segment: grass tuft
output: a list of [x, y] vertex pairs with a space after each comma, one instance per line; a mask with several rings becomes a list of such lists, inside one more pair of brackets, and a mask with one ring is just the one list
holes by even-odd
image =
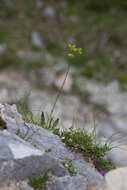
[[[107, 141], [103, 146], [96, 142], [96, 127], [95, 125], [91, 133], [88, 133], [86, 130], [82, 129], [74, 129], [74, 127], [69, 128], [69, 130], [63, 130], [61, 131], [58, 127], [59, 119], [54, 120], [53, 118], [49, 121], [50, 120], [46, 121], [44, 113], [42, 112], [40, 119], [36, 120], [31, 112], [29, 116], [26, 117], [26, 114], [25, 117], [27, 122], [33, 123], [47, 130], [51, 130], [52, 132], [60, 137], [62, 141], [63, 142], [73, 151], [77, 154], [79, 153], [82, 154], [82, 155], [87, 162], [89, 162], [101, 173], [102, 169], [104, 172], [105, 173], [115, 168], [115, 167], [111, 160], [107, 160], [105, 157], [106, 153], [112, 149], [114, 147], [111, 147], [111, 141], [112, 137], [107, 140]], [[74, 168], [69, 164], [68, 168], [70, 169], [70, 168], [75, 171], [75, 168]]]
[[31, 179], [30, 179], [28, 184], [36, 190], [44, 190], [45, 189], [45, 185], [49, 178], [48, 174], [46, 172], [45, 174], [37, 177], [35, 177]]
[[[104, 170], [104, 172], [108, 172], [110, 170], [115, 168], [115, 167], [111, 161], [106, 159], [105, 158], [106, 153], [110, 150], [112, 149], [108, 143], [106, 143], [102, 146], [98, 143], [97, 143], [95, 139], [96, 139], [95, 135], [93, 135], [93, 133], [95, 129], [93, 129], [92, 133], [89, 134], [88, 132], [82, 129], [79, 129], [75, 130], [74, 128], [70, 128], [69, 131], [64, 131], [61, 133], [57, 133], [60, 137], [64, 143], [77, 153], [82, 153], [83, 157], [84, 155], [85, 160], [93, 164], [96, 169], [100, 172], [100, 170]], [[55, 134], [57, 134], [56, 133], [54, 130]]]

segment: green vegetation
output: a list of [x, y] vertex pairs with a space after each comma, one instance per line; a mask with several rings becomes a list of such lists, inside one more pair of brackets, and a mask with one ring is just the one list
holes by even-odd
[[30, 179], [28, 184], [36, 190], [44, 190], [45, 189], [45, 185], [49, 178], [48, 174], [46, 172], [45, 174], [37, 177], [32, 177], [34, 178]]
[[48, 149], [44, 152], [51, 152], [51, 149]]
[[[127, 63], [127, 40], [126, 36], [127, 30], [126, 20], [127, 16], [127, 4], [126, 0], [108, 0], [100, 2], [100, 0], [78, 0], [80, 1], [72, 0], [68, 1], [64, 0], [62, 2], [56, 2], [52, 0], [47, 0], [41, 7], [37, 6], [36, 1], [24, 0], [17, 2], [16, 0], [12, 1], [11, 5], [7, 5], [5, 1], [1, 0], [0, 5], [0, 43], [7, 45], [6, 53], [0, 55], [0, 68], [15, 67], [17, 66], [23, 68], [24, 70], [35, 69], [39, 70], [44, 64], [48, 64], [42, 59], [32, 61], [24, 58], [23, 62], [19, 57], [18, 52], [20, 51], [37, 53], [42, 51], [42, 49], [35, 50], [31, 42], [31, 35], [33, 31], [37, 31], [44, 41], [46, 51], [55, 56], [53, 57], [61, 56], [66, 59], [65, 45], [73, 41], [78, 46], [85, 50], [86, 54], [81, 56], [77, 56], [73, 62], [68, 57], [68, 62], [75, 66], [79, 69], [81, 75], [101, 81], [108, 82], [115, 79], [119, 80], [125, 90], [127, 79], [126, 74], [127, 66], [126, 61]], [[46, 18], [44, 14], [45, 10], [48, 6], [52, 7], [55, 13], [54, 18]]]
[[61, 133], [57, 133], [60, 137], [64, 143], [65, 143], [70, 147], [76, 152], [78, 153], [82, 153], [86, 161], [91, 162], [98, 171], [102, 170], [101, 169], [105, 171], [103, 172], [106, 172], [114, 168], [114, 167], [111, 161], [107, 160], [104, 158], [106, 153], [113, 148], [110, 147], [110, 144], [106, 143], [102, 146], [98, 143], [96, 142], [96, 138], [95, 129], [93, 129], [92, 133], [88, 134], [85, 130], [81, 130], [81, 129], [76, 130], [72, 128], [70, 128], [69, 131], [64, 131], [60, 134]]
[[[58, 127], [58, 125], [59, 119], [54, 120], [53, 118], [48, 119], [48, 121], [46, 121], [43, 111], [40, 118], [41, 119], [35, 119], [32, 113], [28, 114], [27, 112], [27, 118], [26, 116], [26, 112], [25, 115], [26, 122], [34, 123], [35, 124], [46, 129], [47, 130], [51, 130], [54, 134], [58, 135], [61, 139], [70, 149], [76, 153], [78, 153], [82, 154], [82, 155], [86, 161], [91, 163], [99, 172], [103, 169], [104, 173], [108, 172], [110, 170], [115, 168], [115, 167], [111, 161], [106, 159], [105, 156], [107, 152], [113, 148], [111, 145], [112, 136], [102, 147], [97, 141], [96, 138], [96, 126], [94, 126], [93, 131], [90, 133], [83, 129], [75, 129], [72, 127], [67, 130], [60, 130]], [[69, 161], [70, 162], [64, 162], [63, 164], [67, 167], [71, 174], [71, 175], [75, 175], [77, 170], [73, 163]], [[50, 150], [46, 150], [46, 152], [50, 152]], [[25, 134], [27, 137], [26, 139], [30, 137]]]
[[3, 53], [0, 57], [0, 69], [6, 68], [6, 69], [11, 67], [15, 67], [16, 68], [20, 66], [21, 66], [21, 59], [17, 56], [13, 50], [12, 51], [10, 50], [8, 51]]
[[[74, 151], [81, 153], [83, 157], [84, 155], [85, 160], [89, 162], [90, 161], [99, 172], [104, 172], [104, 173], [115, 167], [111, 161], [106, 159], [105, 158], [106, 153], [114, 147], [111, 147], [111, 142], [112, 138], [111, 136], [103, 146], [102, 146], [97, 142], [96, 135], [96, 125], [94, 125], [93, 131], [90, 133], [83, 129], [77, 128], [79, 129], [74, 129], [74, 127], [73, 126], [67, 130], [61, 130], [57, 127], [59, 122], [59, 119], [54, 120], [53, 115], [54, 110], [57, 102], [61, 94], [62, 89], [66, 80], [69, 70], [69, 68], [66, 73], [65, 80], [64, 80], [60, 90], [56, 97], [55, 101], [53, 105], [50, 113], [47, 120], [46, 120], [44, 112], [42, 112], [40, 118], [38, 119], [39, 118], [36, 119], [31, 111], [29, 113], [25, 107], [25, 102], [26, 98], [24, 98], [24, 104], [19, 109], [24, 116], [24, 119], [28, 122], [33, 123], [48, 130], [50, 130], [55, 134], [59, 136], [64, 143]], [[71, 57], [70, 54], [68, 56], [73, 58], [75, 53], [81, 54], [83, 49], [79, 48], [78, 48], [74, 45], [69, 45], [69, 47], [71, 51]], [[76, 172], [76, 169], [73, 164], [74, 163], [67, 163], [65, 162], [64, 164], [68, 169], [73, 176]], [[17, 135], [24, 139], [25, 138], [29, 139], [30, 137], [28, 136], [29, 132], [29, 128], [28, 127], [26, 133], [22, 136], [21, 137], [20, 132], [21, 131], [17, 130]], [[26, 126], [27, 128], [27, 123]]]
[[75, 57], [75, 53], [77, 55], [81, 55], [82, 53], [82, 48], [77, 48], [76, 45], [72, 44], [69, 44], [68, 47], [69, 47], [71, 52], [69, 54], [68, 52], [68, 57]]
[[77, 174], [77, 169], [78, 171], [77, 165], [71, 160], [67, 161], [63, 161], [62, 164], [65, 165], [63, 166], [67, 168], [71, 176], [73, 176]]
[[[127, 63], [127, 40], [126, 36], [127, 32], [127, 26], [126, 22], [127, 14], [127, 4], [126, 0], [109, 0], [100, 2], [99, 0], [86, 0], [88, 1], [80, 0], [69, 0], [71, 1], [63, 0], [63, 4], [52, 0], [48, 0], [41, 6], [37, 6], [36, 1], [26, 0], [19, 1], [15, 0], [8, 6], [5, 1], [1, 0], [0, 5], [0, 44], [5, 44], [7, 47], [5, 52], [0, 55], [0, 69], [5, 69], [11, 67], [27, 70], [35, 70], [39, 71], [43, 64], [47, 64], [44, 58], [36, 59], [23, 57], [19, 56], [19, 52], [31, 52], [36, 57], [37, 54], [43, 52], [50, 53], [55, 57], [60, 56], [68, 60], [69, 63], [77, 68], [79, 75], [105, 82], [116, 79], [120, 81], [122, 90], [126, 89], [127, 79]], [[32, 113], [27, 110], [27, 107], [22, 107], [21, 110], [27, 122], [31, 122], [52, 131], [56, 134], [60, 136], [61, 140], [69, 146], [73, 150], [82, 154], [86, 160], [92, 162], [98, 171], [103, 170], [106, 172], [114, 167], [111, 161], [106, 160], [105, 157], [106, 152], [112, 148], [108, 142], [103, 146], [101, 146], [96, 142], [95, 127], [90, 135], [86, 131], [79, 129], [75, 131], [72, 127], [67, 131], [60, 131], [57, 127], [59, 119], [54, 120], [52, 117], [54, 108], [56, 104], [56, 102], [60, 95], [60, 92], [57, 97], [47, 121], [46, 120], [43, 112], [40, 119], [35, 119]], [[45, 49], [35, 49], [31, 42], [31, 35], [33, 31], [37, 31], [44, 41]], [[44, 14], [45, 10], [48, 6], [52, 7], [55, 13], [52, 18], [47, 18]], [[29, 139], [29, 129], [22, 137], [19, 129], [16, 134], [23, 138]], [[69, 48], [71, 51], [68, 55], [68, 49], [66, 52], [67, 44], [74, 41], [77, 46], [82, 48], [78, 48], [72, 44]], [[82, 54], [82, 49], [86, 51], [86, 55]], [[76, 53], [75, 59], [69, 59], [75, 55]], [[50, 64], [56, 64], [55, 62]]]
[[105, 1], [93, 0], [95, 1], [91, 0], [85, 0], [87, 1], [79, 0], [78, 2], [75, 0], [70, 0], [70, 4], [71, 6], [75, 4], [75, 5], [79, 2], [83, 4], [84, 6], [84, 7], [88, 8], [92, 10], [96, 10], [94, 11], [99, 10], [104, 11], [108, 10], [112, 8], [118, 8], [125, 9], [126, 11], [127, 7], [127, 3], [126, 0], [120, 0], [122, 1], [116, 0], [109, 0]]

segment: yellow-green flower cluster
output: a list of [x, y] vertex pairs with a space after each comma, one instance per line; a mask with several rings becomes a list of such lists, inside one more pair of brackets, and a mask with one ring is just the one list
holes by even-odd
[[82, 48], [77, 48], [76, 45], [72, 44], [69, 44], [68, 46], [71, 52], [69, 53], [68, 54], [69, 57], [74, 57], [76, 53], [77, 54], [80, 54], [81, 56], [82, 52]]

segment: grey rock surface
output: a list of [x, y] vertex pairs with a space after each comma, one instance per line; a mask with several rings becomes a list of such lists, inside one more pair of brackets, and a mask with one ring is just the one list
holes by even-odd
[[[103, 178], [98, 172], [87, 163], [85, 161], [82, 157], [77, 156], [68, 149], [58, 136], [54, 135], [53, 133], [33, 124], [29, 124], [24, 122], [21, 116], [14, 105], [0, 104], [0, 116], [6, 123], [8, 129], [0, 131], [0, 145], [1, 149], [0, 160], [0, 185], [11, 180], [25, 180], [26, 178], [30, 178], [34, 176], [37, 176], [47, 171], [51, 171], [52, 175], [56, 177], [55, 181], [50, 181], [48, 188], [50, 188], [52, 183], [56, 184], [56, 187], [63, 186], [64, 182], [67, 186], [68, 190], [72, 187], [75, 189], [80, 187], [81, 190], [87, 189], [87, 186], [96, 185], [100, 183]], [[77, 175], [74, 177], [66, 177], [70, 175], [67, 169], [63, 166], [62, 162], [68, 160], [73, 161], [77, 167]], [[78, 182], [78, 178], [82, 184], [78, 183], [79, 182], [75, 183], [76, 179]], [[17, 131], [21, 131], [20, 132], [17, 137]]]
[[[75, 128], [85, 128], [90, 132], [94, 124], [93, 120], [96, 120], [97, 128], [97, 138], [101, 143], [103, 138], [105, 141], [114, 134], [119, 133], [120, 135], [114, 137], [118, 145], [120, 139], [120, 143], [124, 144], [124, 150], [120, 151], [120, 149], [115, 151], [110, 152], [110, 154], [106, 155], [110, 157], [117, 167], [122, 166], [127, 166], [127, 156], [126, 152], [127, 146], [127, 138], [124, 136], [127, 136], [127, 93], [120, 91], [120, 86], [117, 80], [110, 83], [104, 84], [98, 81], [89, 80], [84, 77], [79, 77], [77, 70], [70, 73], [72, 77], [72, 82], [74, 86], [76, 86], [75, 92], [82, 92], [78, 94], [73, 94], [73, 87], [71, 92], [67, 93], [63, 93], [59, 100], [58, 100], [53, 114], [54, 118], [60, 118], [59, 127], [63, 128], [67, 128], [74, 124]], [[36, 75], [33, 71], [27, 74], [31, 77], [28, 79], [21, 70], [19, 73], [15, 70], [11, 70], [1, 71], [0, 76], [0, 98], [1, 102], [6, 102], [13, 103], [18, 102], [26, 98], [26, 94], [30, 91], [27, 101], [27, 108], [32, 111], [35, 116], [39, 116], [42, 110], [46, 113], [50, 113], [53, 104], [57, 94], [58, 93], [50, 88], [54, 86], [58, 76], [57, 74], [61, 75], [67, 68], [67, 62], [59, 57], [54, 57], [45, 51], [46, 52], [35, 52], [31, 51], [27, 52], [20, 50], [18, 53], [22, 59], [25, 59], [29, 61], [39, 62], [41, 61], [45, 63], [46, 67], [42, 68], [40, 74], [38, 83], [36, 79]], [[52, 64], [52, 66], [47, 66], [48, 62], [56, 63], [56, 62], [61, 64]], [[39, 82], [39, 89], [34, 86], [36, 82], [37, 86]], [[86, 103], [87, 97], [90, 103]], [[100, 107], [96, 109], [96, 105]], [[102, 112], [106, 109], [106, 113]], [[45, 89], [43, 88], [45, 85]]]
[[12, 0], [5, 0], [3, 1], [8, 8], [11, 8], [13, 4], [12, 5]]
[[4, 53], [6, 50], [6, 44], [0, 44], [0, 54]]
[[63, 176], [68, 174], [67, 170], [63, 166], [58, 160], [50, 156], [43, 150], [40, 151], [28, 143], [24, 141], [18, 137], [14, 134], [10, 134], [8, 131], [4, 130], [5, 131], [0, 131], [0, 144], [2, 147], [0, 157], [0, 185], [11, 180], [23, 180], [29, 177], [29, 178], [40, 174], [45, 172], [49, 170], [56, 176]]
[[53, 7], [49, 6], [45, 8], [43, 14], [42, 12], [43, 16], [43, 17], [48, 18], [54, 18], [56, 15], [55, 9]]
[[100, 183], [100, 180], [104, 179], [103, 178], [100, 174], [101, 173], [98, 173], [94, 168], [90, 168], [92, 167], [87, 163], [85, 162], [84, 164], [84, 160], [81, 156], [80, 158], [78, 158], [74, 160], [76, 165], [77, 165], [78, 169], [78, 171], [79, 175], [84, 176], [86, 179], [87, 177], [88, 183], [89, 186], [98, 185], [96, 184]]
[[71, 176], [73, 177], [69, 176], [61, 177], [57, 179], [52, 180], [52, 181], [47, 183], [46, 188], [46, 190], [88, 190], [88, 183], [86, 179], [87, 178], [83, 178], [85, 177], [78, 175], [80, 176]]
[[32, 39], [31, 40], [32, 45], [37, 48], [43, 48], [44, 46], [44, 45], [40, 36], [38, 32], [33, 32], [31, 36]]
[[104, 179], [101, 184], [99, 184], [96, 188], [96, 190], [126, 190], [127, 188], [127, 167], [122, 167], [124, 168], [118, 168], [109, 172], [105, 175]]
[[14, 181], [10, 181], [9, 184], [5, 185], [1, 187], [0, 186], [0, 190], [35, 190], [33, 188], [29, 186], [27, 180], [18, 182]]

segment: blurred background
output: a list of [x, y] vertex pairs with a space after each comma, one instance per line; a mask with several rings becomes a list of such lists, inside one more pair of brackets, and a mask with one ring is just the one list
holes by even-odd
[[[69, 65], [70, 65], [70, 71], [68, 75], [60, 97], [54, 110], [53, 117], [60, 117], [60, 126], [68, 128], [73, 125], [77, 127], [84, 127], [89, 130], [95, 119], [101, 127], [98, 133], [101, 137], [107, 138], [116, 131], [120, 131], [121, 135], [127, 133], [127, 59], [127, 0], [107, 0], [103, 1], [97, 0], [11, 0], [0, 0], [0, 101], [6, 103], [16, 103], [18, 106], [25, 105], [25, 109], [33, 112], [37, 117], [43, 111], [49, 115], [50, 111], [64, 79]], [[84, 54], [76, 56], [72, 59], [67, 56], [69, 49], [67, 45], [71, 43], [82, 48]]]

